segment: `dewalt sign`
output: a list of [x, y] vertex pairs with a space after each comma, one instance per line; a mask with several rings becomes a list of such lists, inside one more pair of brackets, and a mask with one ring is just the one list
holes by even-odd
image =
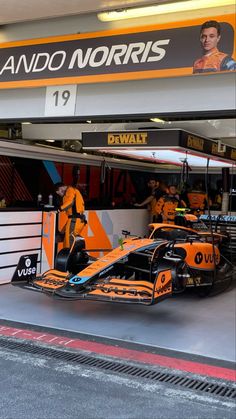
[[225, 152], [224, 151], [220, 151], [218, 148], [218, 144], [216, 143], [214, 143], [212, 144], [211, 153], [214, 155], [222, 156], [223, 157], [225, 156]]
[[230, 156], [232, 160], [236, 161], [236, 149], [233, 149], [232, 147]]
[[124, 133], [116, 133], [114, 134], [108, 133], [107, 142], [108, 145], [135, 145], [147, 145], [148, 137], [148, 136], [147, 132], [135, 133], [128, 132]]
[[204, 140], [198, 137], [191, 135], [189, 135], [187, 139], [187, 147], [191, 148], [195, 150], [203, 151], [204, 147]]
[[157, 130], [159, 131], [151, 130], [140, 131], [138, 130], [131, 130], [133, 131], [93, 132], [86, 132], [82, 133], [82, 143], [84, 149], [99, 149], [97, 150], [105, 149], [109, 150], [116, 149], [132, 149], [145, 148], [152, 149], [158, 147], [156, 146], [165, 147], [170, 145], [177, 147], [179, 143], [179, 140], [177, 132], [172, 130]]
[[188, 133], [184, 131], [181, 132], [179, 145], [182, 147], [189, 150], [192, 150], [199, 154], [203, 153], [205, 157], [209, 157], [214, 156], [215, 158], [218, 156], [224, 159], [232, 161], [236, 161], [236, 148], [231, 147], [225, 144], [224, 151], [218, 151], [218, 144], [210, 139], [198, 137], [198, 136]]
[[134, 131], [92, 132], [82, 132], [82, 144], [84, 150], [105, 150], [111, 152], [118, 149], [123, 150], [131, 149], [135, 150], [142, 149], [151, 150], [154, 152], [159, 149], [166, 150], [171, 150], [183, 152], [204, 157], [205, 158], [213, 158], [217, 160], [236, 162], [236, 148], [225, 145], [225, 152], [218, 152], [218, 144], [207, 138], [198, 136], [184, 130], [176, 129], [159, 129], [157, 130]]

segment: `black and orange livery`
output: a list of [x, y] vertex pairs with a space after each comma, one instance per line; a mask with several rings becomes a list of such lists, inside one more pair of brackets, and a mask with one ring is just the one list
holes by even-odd
[[58, 298], [75, 299], [86, 299], [115, 302], [134, 303], [153, 305], [169, 297], [173, 294], [183, 292], [188, 286], [207, 294], [213, 291], [222, 291], [231, 281], [233, 277], [232, 264], [221, 254], [222, 243], [229, 238], [223, 234], [209, 232], [206, 226], [193, 215], [187, 213], [182, 219], [181, 225], [159, 224], [149, 224], [151, 232], [149, 238], [132, 237], [125, 231], [126, 238], [120, 241], [120, 246], [114, 249], [102, 257], [92, 261], [84, 247], [84, 239], [76, 239], [71, 249], [64, 249], [58, 254], [55, 265], [55, 269], [50, 270], [30, 281], [30, 285], [45, 292], [50, 293]]

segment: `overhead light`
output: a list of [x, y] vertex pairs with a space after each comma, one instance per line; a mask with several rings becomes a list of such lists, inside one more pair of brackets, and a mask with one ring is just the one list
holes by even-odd
[[[163, 163], [175, 165], [181, 167], [186, 159], [186, 152], [170, 148], [171, 149], [161, 149], [160, 147], [155, 155], [151, 150], [135, 150], [131, 149], [127, 150], [112, 150], [112, 154], [119, 156], [123, 156], [128, 157], [137, 158], [143, 161], [153, 161], [155, 158], [157, 163]], [[194, 153], [188, 153], [188, 162], [189, 166], [194, 167], [206, 167], [207, 162], [207, 158], [204, 156], [198, 155]], [[225, 161], [219, 157], [219, 160], [211, 157], [209, 163], [210, 167], [216, 167], [220, 168], [225, 167], [232, 167], [232, 163]]]
[[22, 122], [22, 125], [29, 125], [33, 123], [30, 122]]
[[51, 142], [51, 143], [55, 142], [55, 140], [49, 139], [45, 141], [47, 142]]
[[98, 19], [104, 22], [114, 21], [119, 20], [149, 16], [160, 14], [175, 13], [179, 12], [196, 10], [217, 7], [228, 6], [232, 5], [235, 6], [235, 0], [213, 0], [209, 1], [203, 0], [186, 0], [183, 1], [161, 4], [151, 6], [136, 8], [131, 8], [112, 11], [103, 12], [97, 14]]
[[151, 118], [150, 121], [157, 123], [165, 124], [163, 123], [167, 122], [159, 118]]

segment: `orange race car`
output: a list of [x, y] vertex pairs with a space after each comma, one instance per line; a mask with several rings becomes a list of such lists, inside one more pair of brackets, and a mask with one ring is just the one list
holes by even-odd
[[183, 292], [186, 288], [191, 287], [204, 295], [223, 291], [232, 281], [234, 274], [233, 264], [222, 254], [223, 243], [228, 240], [227, 234], [211, 233], [202, 221], [192, 214], [187, 214], [183, 216], [177, 215], [175, 225], [165, 224], [150, 224], [150, 238], [142, 238], [134, 236], [130, 236], [129, 232], [123, 232], [125, 238], [120, 240], [120, 245], [99, 259], [92, 260], [85, 248], [83, 238], [76, 239], [71, 249], [64, 249], [57, 255], [55, 269], [51, 269], [28, 282], [27, 286], [36, 289], [49, 293], [58, 298], [77, 299], [88, 299], [106, 301], [144, 304], [149, 305], [155, 304], [175, 293]]

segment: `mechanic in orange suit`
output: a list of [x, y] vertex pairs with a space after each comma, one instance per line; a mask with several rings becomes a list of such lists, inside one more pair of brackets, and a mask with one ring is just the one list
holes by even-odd
[[65, 185], [60, 182], [55, 185], [55, 190], [58, 195], [63, 198], [63, 202], [58, 211], [65, 211], [68, 217], [68, 219], [65, 226], [63, 247], [70, 248], [73, 242], [73, 236], [79, 236], [87, 223], [84, 213], [84, 201], [82, 196], [80, 192], [77, 188], [70, 186]]
[[198, 180], [194, 183], [193, 189], [190, 190], [187, 194], [187, 196], [188, 204], [193, 214], [197, 215], [204, 214], [204, 212], [207, 207], [208, 201], [210, 206], [211, 202], [208, 198], [207, 194], [203, 191], [202, 182]]
[[186, 203], [182, 200], [177, 192], [176, 186], [174, 185], [169, 185], [168, 188], [168, 193], [160, 198], [157, 202], [156, 207], [156, 211], [161, 214], [163, 222], [166, 223], [170, 224], [174, 224], [175, 220], [176, 212], [176, 208], [181, 207], [187, 208], [186, 207]]
[[201, 27], [200, 40], [204, 55], [199, 59], [196, 60], [193, 65], [193, 73], [203, 73], [210, 72], [227, 71], [231, 71], [236, 70], [236, 61], [229, 55], [218, 50], [217, 46], [221, 38], [221, 27], [219, 22], [212, 20], [204, 23]]
[[156, 212], [156, 204], [157, 202], [164, 193], [160, 186], [160, 181], [155, 178], [156, 177], [151, 177], [148, 182], [148, 186], [151, 190], [151, 193], [143, 202], [134, 204], [135, 207], [143, 207], [148, 204], [148, 209], [149, 209], [152, 220], [152, 222], [161, 222], [162, 220], [160, 216], [160, 213]]

